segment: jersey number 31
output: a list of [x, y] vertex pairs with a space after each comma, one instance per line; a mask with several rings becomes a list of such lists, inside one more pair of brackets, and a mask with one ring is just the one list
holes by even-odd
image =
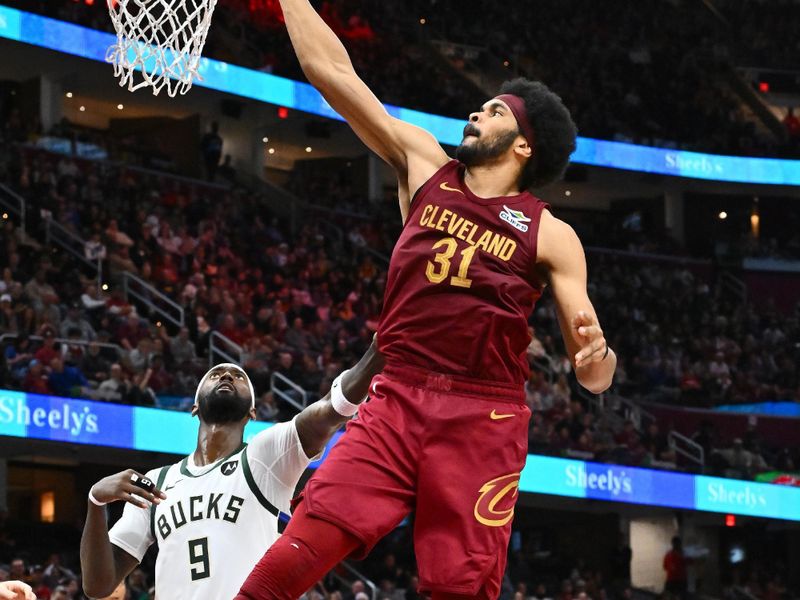
[[[451, 261], [458, 249], [458, 242], [453, 238], [442, 238], [434, 244], [432, 249], [437, 250], [444, 247], [442, 251], [438, 252], [434, 258], [435, 264], [429, 261], [427, 262], [426, 275], [429, 281], [434, 284], [438, 284], [444, 281], [447, 277], [450, 271]], [[471, 287], [472, 280], [467, 278], [469, 266], [478, 247], [470, 245], [461, 251], [461, 260], [459, 270], [457, 276], [451, 277], [450, 284], [457, 287], [467, 288]]]

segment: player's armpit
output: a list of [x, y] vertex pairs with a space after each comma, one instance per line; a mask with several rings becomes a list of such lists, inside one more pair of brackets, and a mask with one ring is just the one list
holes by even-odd
[[[325, 397], [302, 411], [295, 420], [295, 425], [303, 448], [307, 456], [313, 457], [319, 454], [333, 435], [348, 419], [337, 412], [333, 407], [330, 392]], [[382, 371], [384, 366], [384, 359], [378, 350], [376, 339], [373, 338], [372, 344], [356, 365], [345, 374], [342, 379], [342, 392], [347, 400], [355, 405], [360, 403], [368, 396], [370, 382], [374, 376]]]
[[601, 393], [610, 387], [616, 365], [616, 356], [607, 346], [605, 336], [587, 292], [587, 272], [585, 255], [580, 241], [572, 228], [545, 211], [542, 215], [539, 231], [537, 260], [548, 271], [560, 327], [568, 355], [581, 385], [593, 393]]
[[386, 364], [383, 356], [378, 349], [376, 336], [374, 336], [370, 346], [362, 357], [354, 367], [343, 377], [342, 386], [342, 390], [346, 398], [350, 401], [357, 404], [361, 402], [369, 393], [369, 386], [374, 376], [381, 372]]

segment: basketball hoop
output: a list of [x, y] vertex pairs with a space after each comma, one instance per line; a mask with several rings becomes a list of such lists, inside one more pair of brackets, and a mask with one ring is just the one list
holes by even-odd
[[203, 80], [198, 73], [203, 48], [217, 0], [107, 0], [110, 14], [117, 36], [117, 42], [108, 49], [105, 59], [114, 65], [115, 76], [120, 78], [120, 87], [127, 87], [130, 92], [150, 86], [156, 96], [165, 87], [169, 97], [187, 93], [191, 87], [194, 79]]

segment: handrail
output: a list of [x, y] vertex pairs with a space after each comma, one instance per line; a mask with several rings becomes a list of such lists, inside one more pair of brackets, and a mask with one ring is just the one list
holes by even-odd
[[700, 259], [683, 256], [625, 250], [592, 246], [585, 246], [584, 249], [587, 254], [594, 254], [624, 257], [649, 261], [655, 261], [685, 265], [712, 266], [712, 261], [709, 259]]
[[45, 224], [47, 244], [55, 243], [94, 271], [97, 289], [100, 292], [103, 274], [102, 259], [98, 258], [94, 261], [87, 258], [84, 251], [85, 245], [85, 241], [80, 237], [67, 229], [55, 221], [51, 218], [47, 218]]
[[552, 360], [550, 356], [545, 354], [543, 357], [534, 357], [530, 359], [534, 367], [547, 376], [548, 383], [552, 384], [556, 379], [554, 370], [552, 366]]
[[18, 146], [38, 152], [42, 152], [53, 155], [62, 156], [68, 156], [75, 159], [102, 164], [117, 168], [140, 172], [147, 175], [166, 178], [193, 185], [219, 190], [225, 190], [229, 189], [229, 185], [207, 181], [208, 180], [163, 171], [110, 159], [76, 155], [71, 153], [67, 153], [61, 152], [56, 149], [29, 143], [23, 143]]
[[[55, 342], [71, 345], [77, 345], [87, 347], [92, 344], [95, 344], [100, 347], [115, 350], [120, 359], [125, 351], [126, 350], [117, 344], [98, 342], [87, 340], [77, 340], [62, 338], [54, 338]], [[4, 343], [6, 339], [15, 339], [19, 337], [19, 333], [5, 333], [0, 336], [0, 344]], [[31, 335], [27, 338], [34, 341], [43, 341], [45, 337], [36, 335]]]
[[[277, 372], [272, 372], [270, 380], [270, 386], [273, 394], [296, 408], [300, 411], [304, 410], [308, 404], [308, 397], [309, 393], [300, 386], [282, 374]], [[298, 394], [303, 401], [299, 401], [286, 391], [276, 386], [276, 382], [282, 384]]]
[[99, 275], [102, 271], [101, 260], [99, 259], [93, 261], [87, 258], [84, 251], [85, 241], [79, 236], [66, 228], [51, 218], [46, 218], [46, 244], [54, 243], [53, 242], [72, 255]]
[[321, 220], [317, 222], [321, 227], [326, 228], [335, 236], [336, 242], [341, 245], [344, 241], [344, 233], [342, 229], [329, 221], [325, 220]]
[[[602, 405], [612, 411], [622, 408], [622, 418], [633, 422], [637, 429], [642, 430], [651, 423], [656, 422], [656, 417], [651, 413], [643, 408], [636, 402], [632, 400], [616, 394], [602, 394], [599, 398]], [[612, 402], [615, 406], [609, 406]]]
[[[178, 327], [183, 327], [185, 323], [185, 313], [183, 307], [142, 279], [126, 270], [122, 273], [124, 297], [127, 302], [131, 296], [145, 305], [149, 310]], [[160, 300], [161, 306], [154, 300]]]
[[[217, 331], [212, 331], [209, 337], [209, 369], [217, 364], [217, 356], [222, 358], [224, 362], [236, 364], [241, 366], [242, 360], [243, 348], [232, 340]], [[236, 354], [230, 354], [229, 350]], [[218, 345], [217, 341], [221, 342]]]
[[693, 440], [674, 430], [669, 432], [668, 440], [669, 446], [671, 450], [693, 462], [701, 468], [701, 473], [705, 468], [705, 452], [702, 446]]
[[722, 286], [737, 297], [741, 303], [745, 303], [747, 299], [747, 285], [741, 279], [726, 271], [727, 272], [722, 273], [721, 280]]
[[363, 220], [372, 220], [375, 218], [375, 214], [354, 212], [350, 211], [309, 202], [305, 202], [306, 207], [315, 211], [326, 213], [336, 216], [340, 216]]
[[16, 193], [4, 184], [0, 183], [0, 189], [15, 202], [10, 202], [0, 195], [0, 203], [8, 210], [19, 217], [20, 221], [20, 227], [24, 234], [26, 230], [26, 221], [27, 203], [25, 199]]
[[[378, 588], [376, 584], [357, 570], [350, 564], [346, 561], [342, 561], [339, 566], [343, 567], [358, 579], [365, 583], [365, 585], [371, 590], [371, 600], [377, 600], [378, 596]], [[333, 574], [343, 581], [345, 579], [339, 575], [334, 571]], [[353, 582], [345, 582], [349, 584]]]

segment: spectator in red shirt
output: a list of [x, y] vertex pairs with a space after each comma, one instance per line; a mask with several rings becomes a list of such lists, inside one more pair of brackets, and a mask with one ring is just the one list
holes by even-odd
[[136, 312], [131, 312], [123, 323], [117, 328], [116, 335], [117, 339], [121, 340], [121, 345], [127, 349], [132, 349], [137, 346], [140, 340], [148, 335], [147, 325], [141, 320]]
[[35, 359], [31, 361], [30, 366], [23, 383], [23, 388], [26, 392], [31, 393], [45, 395], [51, 395], [52, 391], [49, 384], [47, 375], [42, 364], [39, 360]]
[[682, 545], [682, 541], [680, 537], [676, 536], [672, 538], [672, 549], [665, 554], [663, 561], [663, 567], [666, 572], [666, 576], [665, 591], [669, 592], [675, 596], [682, 599], [686, 597], [688, 592], [688, 586], [687, 567], [692, 561], [684, 556]]
[[51, 597], [52, 591], [44, 582], [44, 567], [40, 565], [36, 565], [31, 569], [30, 584], [37, 599], [38, 600], [49, 600]]
[[634, 424], [631, 420], [626, 420], [623, 427], [623, 430], [616, 436], [615, 440], [618, 445], [625, 446], [631, 449], [635, 448], [639, 442], [639, 436]]
[[789, 108], [787, 114], [783, 120], [783, 124], [786, 129], [789, 136], [791, 138], [794, 140], [800, 139], [800, 120], [794, 113], [792, 108]]
[[783, 120], [783, 124], [787, 132], [789, 139], [789, 145], [792, 150], [800, 149], [800, 119], [794, 113], [792, 108], [789, 108], [786, 116]]
[[49, 365], [53, 359], [61, 356], [61, 352], [55, 348], [55, 335], [53, 331], [48, 329], [43, 332], [43, 346], [37, 350], [34, 356], [36, 360], [40, 361], [43, 365]]

